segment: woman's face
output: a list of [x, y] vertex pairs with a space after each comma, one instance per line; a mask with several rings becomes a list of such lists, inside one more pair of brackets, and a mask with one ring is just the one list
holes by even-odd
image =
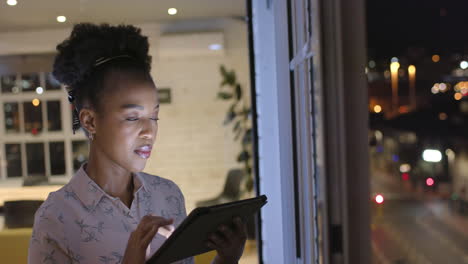
[[112, 79], [112, 83], [111, 92], [104, 91], [100, 98], [100, 106], [95, 119], [95, 132], [92, 144], [96, 144], [97, 155], [103, 155], [117, 165], [131, 172], [137, 172], [143, 170], [150, 155], [156, 138], [158, 127], [159, 101], [156, 88], [152, 82], [144, 81], [137, 81], [121, 76]]

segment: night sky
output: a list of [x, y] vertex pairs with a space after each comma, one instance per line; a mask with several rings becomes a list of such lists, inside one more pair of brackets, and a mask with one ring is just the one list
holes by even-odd
[[428, 54], [452, 54], [456, 53], [468, 55], [468, 0], [394, 0], [389, 1], [377, 0], [367, 0], [367, 16], [368, 50], [369, 58], [376, 59], [385, 59], [395, 56], [406, 56], [409, 54], [424, 56]]

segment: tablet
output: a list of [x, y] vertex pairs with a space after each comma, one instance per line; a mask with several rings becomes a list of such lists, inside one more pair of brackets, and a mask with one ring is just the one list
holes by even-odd
[[216, 232], [218, 227], [222, 224], [231, 225], [234, 217], [238, 216], [244, 219], [252, 215], [267, 203], [267, 197], [264, 195], [258, 197], [244, 200], [238, 201], [207, 207], [200, 207], [193, 210], [164, 243], [153, 255], [146, 263], [149, 264], [167, 264], [213, 250], [205, 245], [209, 234]]

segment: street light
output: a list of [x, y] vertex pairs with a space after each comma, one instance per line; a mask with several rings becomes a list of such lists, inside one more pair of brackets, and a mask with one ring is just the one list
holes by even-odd
[[416, 97], [415, 84], [415, 80], [416, 68], [414, 65], [410, 65], [408, 68], [409, 78], [410, 94], [411, 108], [414, 109], [416, 108]]
[[439, 150], [429, 149], [425, 149], [423, 153], [423, 159], [427, 162], [440, 162], [442, 159], [442, 154]]
[[397, 61], [390, 63], [391, 78], [392, 96], [392, 105], [394, 113], [396, 113], [398, 110], [399, 103], [398, 98], [398, 72], [400, 65]]

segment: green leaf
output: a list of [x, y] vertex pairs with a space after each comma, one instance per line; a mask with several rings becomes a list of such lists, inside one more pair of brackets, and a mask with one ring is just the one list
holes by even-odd
[[235, 90], [235, 92], [237, 100], [240, 100], [242, 97], [242, 89], [240, 84], [237, 84]]
[[224, 65], [221, 65], [220, 67], [220, 71], [223, 76], [225, 76], [227, 73]]
[[226, 116], [225, 120], [224, 120], [223, 124], [226, 125], [233, 121], [235, 119], [236, 115], [237, 114], [233, 111], [229, 111]]
[[239, 119], [235, 124], [233, 128], [233, 132], [237, 132], [240, 128], [241, 122]]
[[247, 151], [245, 150], [241, 152], [238, 156], [237, 161], [240, 162], [246, 161], [250, 159], [250, 153]]
[[250, 129], [248, 129], [244, 135], [242, 140], [242, 144], [244, 145], [251, 144], [252, 142], [253, 135], [252, 134], [252, 130]]
[[233, 94], [225, 92], [218, 92], [218, 98], [225, 100], [231, 99], [233, 96]]
[[239, 139], [241, 134], [242, 130], [239, 129], [239, 130], [234, 133], [236, 133], [234, 139], [236, 141]]

